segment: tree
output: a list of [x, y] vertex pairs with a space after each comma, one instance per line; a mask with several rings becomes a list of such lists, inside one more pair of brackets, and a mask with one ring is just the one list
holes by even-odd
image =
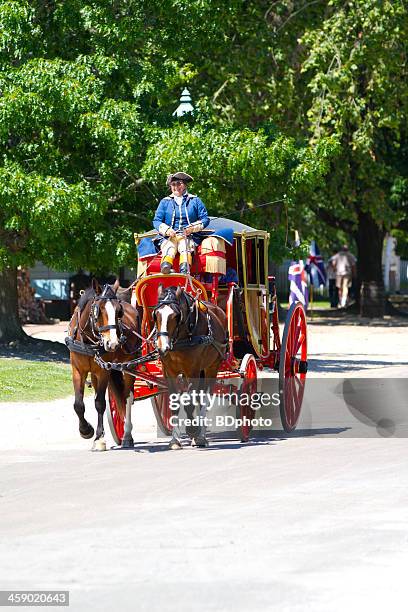
[[154, 130], [150, 137], [154, 140], [147, 150], [146, 158], [141, 171], [146, 180], [157, 184], [170, 168], [176, 169], [182, 167], [195, 178], [193, 189], [202, 195], [209, 210], [230, 218], [236, 218], [255, 227], [266, 227], [272, 231], [271, 249], [276, 262], [290, 255], [287, 243], [288, 219], [300, 213], [299, 193], [311, 195], [321, 183], [337, 146], [336, 140], [332, 138], [322, 139], [315, 147], [297, 141], [292, 137], [276, 133], [272, 135], [262, 128], [256, 129], [224, 127], [198, 123], [192, 127], [186, 124], [163, 130]]
[[[404, 3], [385, 0], [332, 0], [327, 3], [316, 0], [279, 1], [248, 3], [236, 17], [236, 29], [228, 56], [210, 55], [211, 68], [197, 71], [196, 83], [206, 98], [204, 104], [216, 110], [221, 120], [239, 127], [249, 125], [254, 128], [267, 123], [278, 132], [309, 139], [312, 144], [330, 135], [339, 143], [324, 184], [311, 195], [298, 190], [296, 210], [303, 210], [296, 221], [310, 235], [312, 226], [327, 244], [333, 237], [354, 240], [357, 247], [359, 279], [363, 286], [363, 297], [372, 292], [368, 307], [362, 300], [361, 313], [373, 315], [383, 313], [381, 254], [384, 233], [393, 228], [406, 231], [408, 213], [406, 199], [407, 164], [406, 147], [408, 17]], [[307, 206], [302, 206], [302, 199], [307, 197]]]
[[[407, 214], [392, 196], [397, 184], [407, 176], [407, 168], [401, 165], [400, 152], [406, 136], [406, 115], [408, 108], [408, 79], [407, 51], [408, 17], [403, 3], [354, 0], [346, 3], [333, 0], [320, 27], [307, 31], [302, 40], [308, 55], [301, 68], [307, 75], [313, 98], [308, 113], [313, 139], [319, 139], [322, 135], [335, 134], [341, 144], [339, 158], [333, 164], [327, 179], [327, 185], [316, 200], [316, 210], [328, 223], [345, 229], [354, 237], [357, 245], [359, 278], [362, 285], [361, 314], [384, 314], [383, 286], [381, 260], [383, 240], [386, 231], [399, 225]], [[330, 211], [325, 205], [330, 197]]]
[[[406, 214], [406, 152], [402, 144], [406, 135], [406, 16], [401, 3], [354, 0], [267, 2], [199, 0], [126, 0], [69, 0], [52, 2], [17, 0], [4, 0], [0, 4], [0, 262], [3, 288], [13, 285], [15, 265], [26, 265], [38, 259], [57, 268], [85, 268], [100, 273], [127, 263], [134, 257], [132, 232], [149, 226], [168, 171], [188, 165], [213, 214], [230, 212], [255, 225], [276, 225], [274, 251], [283, 254], [287, 225], [301, 225], [310, 236], [313, 223], [329, 237], [339, 229], [356, 237], [361, 281], [380, 283], [380, 254], [382, 234], [387, 227], [402, 227]], [[181, 89], [186, 84], [192, 89], [199, 113], [193, 121], [174, 122], [171, 113]], [[0, 340], [15, 336], [18, 328], [11, 290], [6, 305], [3, 290], [0, 318]], [[364, 246], [368, 239], [373, 246], [370, 257]], [[180, 23], [188, 23], [188, 29], [180, 35]]]
[[[139, 172], [146, 147], [145, 127], [153, 121], [166, 124], [169, 113], [158, 108], [168, 91], [184, 77], [169, 29], [169, 19], [176, 23], [172, 2], [149, 2], [132, 0], [125, 2], [67, 0], [63, 2], [8, 0], [0, 2], [0, 262], [1, 275], [0, 341], [6, 341], [20, 335], [16, 311], [15, 266], [29, 264], [38, 259], [58, 269], [85, 267], [92, 271], [102, 271], [116, 268], [126, 261], [133, 249], [133, 231], [146, 224], [145, 212], [156, 196], [140, 177]], [[209, 19], [201, 20], [199, 8], [195, 28], [196, 38], [215, 37]]]
[[[310, 181], [312, 173], [303, 163], [312, 152], [271, 130], [252, 131], [234, 127], [225, 114], [218, 118], [200, 85], [206, 82], [213, 86], [212, 66], [220, 66], [230, 47], [230, 40], [237, 32], [245, 46], [248, 36], [246, 4], [238, 0], [222, 5], [211, 0], [206, 2], [129, 0], [125, 2], [67, 0], [63, 2], [9, 0], [0, 2], [0, 149], [0, 265], [2, 269], [2, 307], [0, 311], [0, 342], [17, 336], [15, 292], [8, 289], [15, 284], [15, 266], [31, 264], [36, 258], [59, 269], [85, 267], [94, 272], [116, 268], [133, 257], [133, 231], [150, 224], [158, 196], [163, 193], [165, 175], [172, 163], [187, 163], [186, 150], [195, 139], [194, 152], [199, 151], [201, 138], [213, 165], [212, 186], [208, 193], [213, 212], [231, 207], [238, 211], [247, 210], [251, 201], [261, 202], [266, 198], [282, 197], [284, 185], [291, 204], [295, 184]], [[173, 126], [171, 111], [180, 87], [187, 80], [197, 84], [197, 92], [203, 95], [203, 117], [209, 116], [207, 128], [195, 132]], [[176, 155], [167, 155], [163, 164], [152, 152], [160, 140], [170, 142], [176, 138], [180, 144]], [[188, 14], [189, 36], [178, 37], [175, 46], [174, 35], [184, 14]], [[209, 159], [202, 155], [196, 159], [194, 170], [203, 182]], [[290, 175], [293, 187], [288, 191], [285, 184]], [[210, 55], [204, 58], [202, 50], [205, 44]], [[231, 146], [241, 148], [240, 155]], [[228, 167], [228, 177], [225, 173], [224, 161]]]

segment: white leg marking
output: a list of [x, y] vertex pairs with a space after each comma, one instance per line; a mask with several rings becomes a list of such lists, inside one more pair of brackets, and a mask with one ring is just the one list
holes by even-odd
[[132, 442], [132, 431], [133, 427], [132, 423], [131, 416], [133, 401], [133, 389], [129, 395], [127, 399], [126, 406], [126, 414], [124, 432], [124, 439]]

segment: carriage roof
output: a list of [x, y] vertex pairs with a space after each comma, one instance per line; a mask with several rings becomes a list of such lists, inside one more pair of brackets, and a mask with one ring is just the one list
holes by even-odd
[[211, 230], [218, 230], [230, 228], [234, 231], [234, 236], [239, 236], [250, 233], [254, 235], [264, 236], [268, 234], [268, 232], [261, 230], [256, 229], [237, 221], [221, 217], [210, 217], [210, 223], [206, 229]]

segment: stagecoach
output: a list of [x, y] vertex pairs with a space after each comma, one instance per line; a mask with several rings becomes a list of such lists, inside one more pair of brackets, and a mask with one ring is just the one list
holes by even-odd
[[[195, 253], [189, 275], [178, 273], [178, 255], [171, 274], [160, 274], [160, 255], [153, 251], [139, 258], [137, 279], [133, 285], [132, 303], [141, 315], [142, 357], [135, 360], [132, 370], [134, 377], [134, 402], [150, 397], [160, 430], [168, 436], [172, 430], [168, 388], [155, 347], [155, 328], [153, 312], [157, 304], [158, 289], [160, 284], [165, 287], [180, 285], [194, 298], [216, 304], [224, 310], [227, 316], [229, 346], [217, 376], [216, 386], [218, 394], [235, 387], [241, 392], [254, 393], [258, 387], [259, 372], [274, 373], [278, 382], [280, 417], [283, 429], [287, 432], [294, 430], [299, 419], [307, 370], [307, 327], [304, 307], [299, 303], [293, 303], [288, 310], [281, 340], [279, 326], [275, 278], [268, 274], [268, 254], [269, 232], [258, 230], [233, 220], [213, 217], [205, 231], [207, 235]], [[114, 440], [120, 444], [124, 434], [124, 420], [117, 411], [114, 399], [109, 397], [108, 418]], [[136, 245], [149, 244], [156, 235], [154, 231], [135, 235]], [[243, 425], [236, 430], [241, 441], [248, 441], [251, 430], [251, 425]], [[247, 422], [253, 414], [252, 408], [237, 405], [237, 417], [250, 417], [242, 420]]]

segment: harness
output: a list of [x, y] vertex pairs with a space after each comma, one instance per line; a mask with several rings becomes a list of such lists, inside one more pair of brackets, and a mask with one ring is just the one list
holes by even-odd
[[[159, 300], [153, 314], [154, 320], [156, 324], [156, 311], [163, 306], [167, 305], [170, 306], [178, 318], [176, 329], [173, 338], [170, 339], [169, 332], [156, 331], [156, 338], [160, 336], [164, 336], [169, 338], [170, 350], [174, 350], [187, 347], [191, 347], [201, 345], [213, 345], [223, 359], [225, 356], [225, 350], [228, 345], [228, 338], [226, 334], [225, 342], [219, 342], [214, 338], [211, 318], [208, 309], [204, 303], [184, 292], [182, 294], [187, 303], [188, 311], [186, 319], [184, 319], [184, 314], [180, 303], [172, 291], [169, 287], [164, 297]], [[208, 332], [206, 335], [195, 335], [194, 332], [197, 327], [200, 310], [206, 313]], [[179, 338], [180, 327], [184, 321], [188, 329], [188, 338]]]
[[[92, 331], [95, 336], [99, 338], [99, 344], [103, 346], [103, 340], [101, 334], [103, 332], [118, 328], [119, 332], [119, 344], [121, 348], [126, 341], [126, 336], [124, 333], [124, 326], [122, 322], [123, 312], [123, 307], [121, 306], [120, 315], [114, 324], [98, 326], [98, 320], [100, 312], [100, 306], [99, 302], [103, 300], [116, 300], [121, 305], [121, 301], [115, 294], [111, 295], [104, 295], [105, 289], [100, 296], [95, 296], [92, 302], [90, 310], [90, 318]], [[116, 318], [116, 312], [115, 314], [115, 320]]]

